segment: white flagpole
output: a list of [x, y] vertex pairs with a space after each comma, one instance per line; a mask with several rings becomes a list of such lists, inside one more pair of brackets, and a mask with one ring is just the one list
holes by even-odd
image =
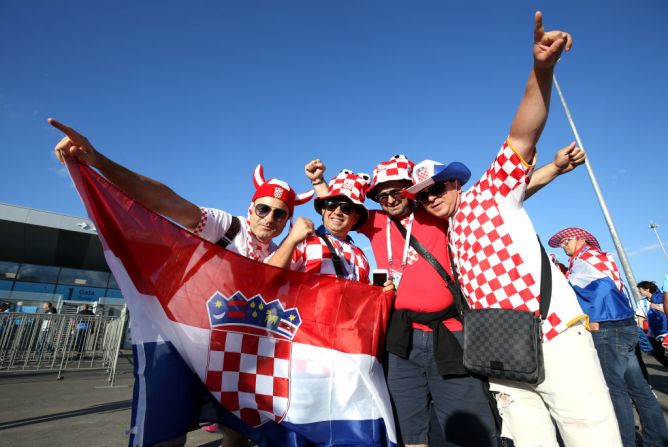
[[[590, 179], [598, 199], [602, 211], [609, 230], [628, 283], [635, 305], [641, 298], [637, 289], [637, 283], [620, 239], [618, 235], [599, 186], [591, 166], [589, 156], [587, 153], [585, 164], [589, 174]], [[553, 81], [565, 112], [567, 118], [574, 134], [577, 144], [581, 149], [585, 150], [561, 90], [558, 83], [555, 75], [553, 75]]]

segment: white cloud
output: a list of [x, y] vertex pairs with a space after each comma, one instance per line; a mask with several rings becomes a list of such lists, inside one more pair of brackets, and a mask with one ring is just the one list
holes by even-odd
[[627, 255], [630, 257], [640, 254], [656, 250], [660, 248], [660, 244], [659, 243], [655, 243], [655, 244], [648, 245], [628, 252]]

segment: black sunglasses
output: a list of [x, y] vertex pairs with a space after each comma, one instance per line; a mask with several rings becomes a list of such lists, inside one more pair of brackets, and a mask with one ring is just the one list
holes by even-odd
[[446, 191], [446, 184], [443, 182], [439, 182], [424, 190], [420, 192], [416, 195], [416, 200], [419, 202], [424, 203], [428, 202], [430, 196], [439, 197], [443, 195]]
[[287, 217], [288, 213], [284, 210], [279, 208], [274, 208], [270, 206], [263, 204], [256, 204], [254, 211], [256, 215], [260, 218], [264, 218], [269, 215], [270, 212], [273, 212], [273, 216], [275, 220], [279, 221]]
[[386, 191], [378, 194], [376, 198], [380, 204], [386, 204], [390, 196], [391, 197], [398, 202], [406, 197], [403, 194], [401, 189], [394, 189], [392, 190]]
[[323, 207], [326, 210], [332, 212], [336, 210], [336, 209], [340, 207], [342, 213], [348, 215], [352, 214], [355, 210], [355, 206], [349, 202], [343, 201], [328, 200], [324, 202]]

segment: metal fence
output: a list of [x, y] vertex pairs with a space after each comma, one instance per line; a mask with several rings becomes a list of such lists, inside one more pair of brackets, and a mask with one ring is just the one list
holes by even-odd
[[120, 317], [89, 315], [34, 314], [24, 313], [0, 313], [0, 373], [13, 372], [57, 371], [60, 379], [63, 371], [106, 369], [109, 373], [108, 379], [113, 385], [118, 354], [123, 336], [127, 312], [124, 308]]

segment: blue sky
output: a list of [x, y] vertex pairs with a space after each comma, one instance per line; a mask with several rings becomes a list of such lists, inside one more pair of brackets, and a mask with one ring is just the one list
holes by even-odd
[[[116, 2], [5, 0], [0, 5], [0, 132], [4, 144], [0, 178], [0, 202], [75, 215], [85, 215], [82, 204], [51, 151], [61, 136], [45, 122], [49, 115], [71, 125], [88, 137], [98, 149], [127, 167], [162, 181], [191, 201], [244, 215], [253, 190], [250, 173], [262, 161], [267, 177], [282, 177], [301, 191], [309, 187], [302, 168], [311, 158], [320, 157], [327, 163], [330, 177], [343, 168], [371, 173], [375, 164], [401, 152], [416, 161], [427, 158], [466, 163], [478, 179], [506, 136], [531, 66], [533, 11], [543, 10], [546, 29], [567, 29], [574, 37], [574, 49], [563, 57], [556, 71], [637, 279], [662, 280], [668, 264], [648, 223], [659, 223], [659, 234], [668, 243], [668, 217], [664, 171], [668, 165], [665, 26], [668, 21], [668, 3], [662, 0], [529, 2], [363, 1], [120, 1]], [[597, 236], [605, 250], [615, 251], [584, 167], [549, 186], [526, 204], [543, 240], [564, 226], [582, 226]], [[555, 92], [548, 124], [539, 146], [539, 165], [549, 161], [556, 150], [574, 140]], [[297, 210], [315, 220], [311, 204]], [[369, 244], [359, 235], [360, 246]]]

